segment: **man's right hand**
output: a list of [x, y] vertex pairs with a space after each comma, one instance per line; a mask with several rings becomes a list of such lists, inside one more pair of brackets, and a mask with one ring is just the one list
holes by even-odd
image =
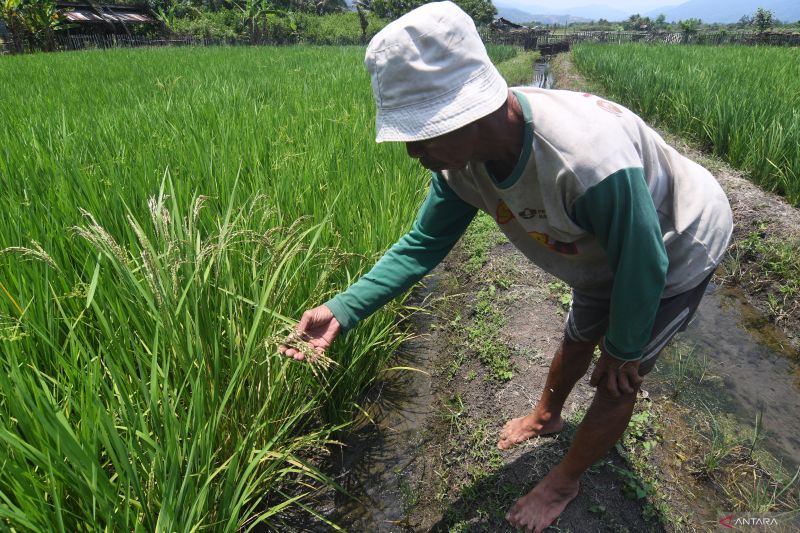
[[[323, 353], [329, 348], [341, 331], [341, 325], [327, 306], [322, 305], [304, 312], [296, 329], [300, 342], [305, 342], [318, 352]], [[306, 357], [297, 349], [288, 345], [279, 345], [279, 352], [297, 360], [302, 360]]]

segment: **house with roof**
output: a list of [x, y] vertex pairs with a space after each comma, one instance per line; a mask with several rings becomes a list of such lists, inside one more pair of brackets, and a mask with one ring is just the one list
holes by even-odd
[[64, 31], [79, 34], [99, 34], [103, 35], [116, 34], [129, 34], [134, 26], [149, 26], [155, 28], [159, 27], [161, 23], [146, 5], [119, 5], [60, 1], [56, 3], [58, 10], [64, 14], [71, 27]]

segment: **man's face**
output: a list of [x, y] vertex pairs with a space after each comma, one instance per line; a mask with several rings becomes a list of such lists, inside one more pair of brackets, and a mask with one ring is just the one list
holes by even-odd
[[418, 159], [425, 168], [434, 171], [439, 171], [447, 169], [459, 169], [465, 167], [467, 162], [476, 158], [477, 140], [477, 124], [471, 123], [461, 128], [440, 136], [420, 141], [406, 142], [407, 154], [414, 159]]

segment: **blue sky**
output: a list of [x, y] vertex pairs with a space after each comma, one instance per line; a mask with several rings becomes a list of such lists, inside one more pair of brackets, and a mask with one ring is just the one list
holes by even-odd
[[[558, 6], [567, 8], [591, 5], [602, 5], [628, 12], [645, 12], [663, 6], [677, 5], [685, 2], [688, 0], [558, 0]], [[552, 7], [553, 3], [548, 0], [494, 0], [495, 4], [510, 6], [519, 8], [524, 10], [528, 5], [548, 6]]]

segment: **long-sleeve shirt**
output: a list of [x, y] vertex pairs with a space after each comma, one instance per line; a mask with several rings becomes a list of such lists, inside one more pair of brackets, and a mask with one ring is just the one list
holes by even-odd
[[522, 154], [510, 176], [498, 182], [481, 162], [471, 162], [463, 169], [434, 173], [429, 193], [410, 231], [404, 235], [364, 277], [327, 303], [345, 331], [418, 281], [448, 254], [479, 209], [491, 215], [509, 240], [534, 263], [573, 287], [597, 297], [611, 299], [609, 325], [604, 343], [610, 354], [621, 359], [637, 360], [649, 338], [660, 300], [696, 287], [720, 261], [732, 233], [732, 217], [727, 199], [711, 173], [675, 151], [636, 115], [619, 105], [588, 94], [527, 88], [513, 90], [522, 108], [525, 122]]

